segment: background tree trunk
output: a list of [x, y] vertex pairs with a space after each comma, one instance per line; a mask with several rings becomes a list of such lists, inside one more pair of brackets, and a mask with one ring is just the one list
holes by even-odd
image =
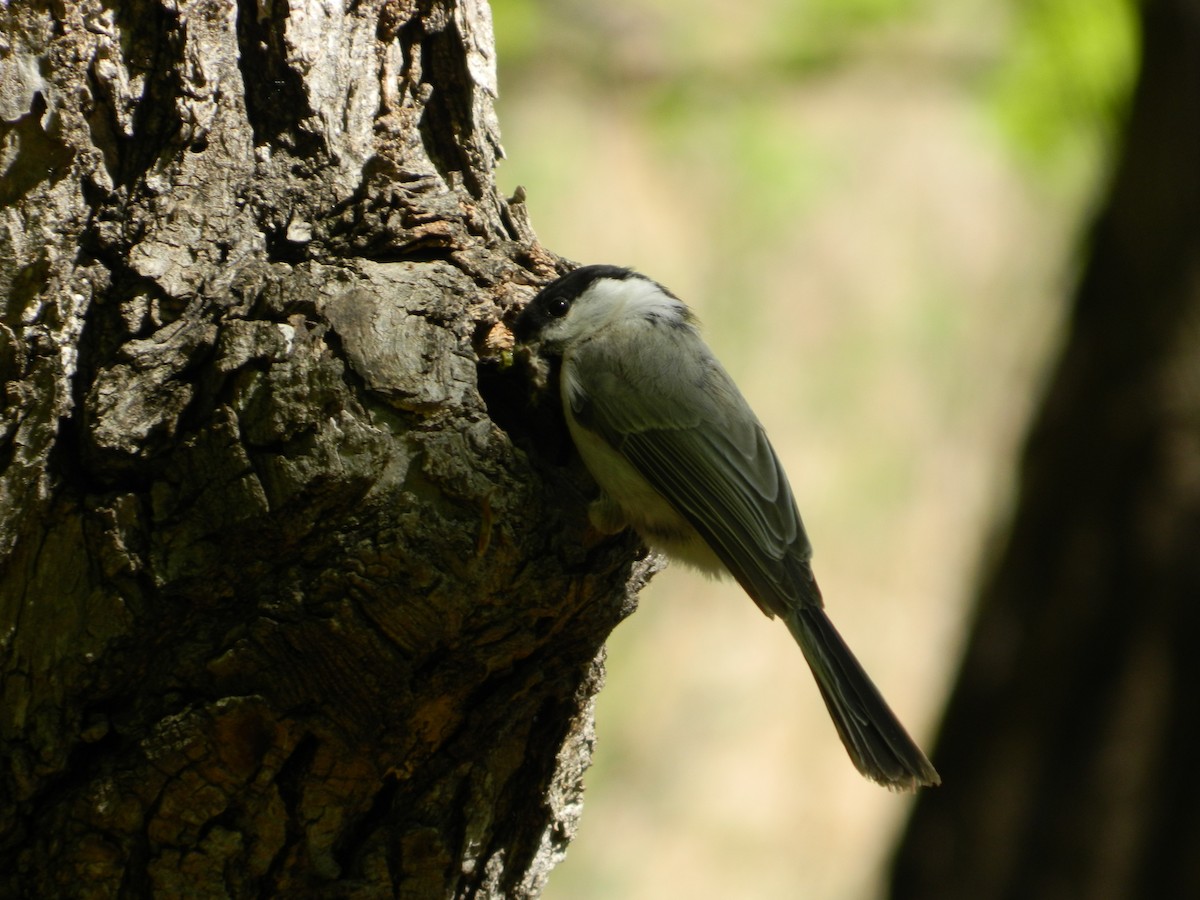
[[1115, 180], [1095, 228], [1065, 349], [1026, 447], [1019, 502], [1009, 542], [983, 593], [978, 619], [935, 754], [945, 787], [921, 795], [895, 865], [893, 898], [1156, 898], [1200, 896], [1200, 788], [1191, 774], [1200, 733], [1194, 690], [1200, 681], [1200, 289], [1200, 5], [1194, 0], [1147, 0], [1142, 7], [1143, 67]]
[[490, 14], [483, 0], [369, 0], [345, 5], [279, 0], [33, 0], [5, 5], [0, 77], [0, 299], [0, 376], [4, 399], [0, 436], [0, 895], [7, 897], [534, 896], [572, 834], [591, 740], [591, 698], [600, 685], [602, 639], [632, 604], [630, 543], [585, 550], [576, 471], [534, 468], [497, 421], [528, 442], [520, 381], [495, 371], [497, 323], [556, 263], [536, 245], [520, 204], [498, 197], [491, 174], [499, 151]]

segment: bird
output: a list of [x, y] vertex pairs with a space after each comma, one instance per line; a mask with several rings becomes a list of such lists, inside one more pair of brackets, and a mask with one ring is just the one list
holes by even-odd
[[781, 618], [800, 647], [839, 736], [855, 767], [867, 778], [896, 791], [940, 784], [940, 775], [897, 718], [829, 618], [811, 566], [812, 550], [785, 471], [757, 416], [701, 336], [698, 321], [688, 306], [661, 284], [627, 267], [589, 264], [572, 270], [541, 289], [512, 322], [515, 341], [539, 360], [556, 361], [561, 406], [572, 441], [600, 493], [587, 509], [591, 526], [606, 536], [632, 527], [649, 547], [713, 576], [730, 574], [769, 618]]

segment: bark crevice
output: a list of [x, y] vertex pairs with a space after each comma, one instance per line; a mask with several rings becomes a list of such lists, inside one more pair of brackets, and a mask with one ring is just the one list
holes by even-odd
[[0, 202], [0, 385], [0, 747], [0, 895], [78, 897], [82, 886], [114, 896], [535, 896], [573, 831], [591, 739], [590, 699], [600, 685], [599, 648], [652, 568], [625, 538], [593, 546], [583, 541], [588, 483], [578, 468], [544, 456], [523, 370], [505, 368], [503, 322], [559, 262], [537, 244], [520, 200], [504, 201], [491, 176], [499, 151], [490, 20], [482, 2], [360, 3], [341, 11], [294, 3], [133, 0], [113, 8], [90, 2], [12, 4], [2, 11], [18, 64], [0, 66], [0, 134], [19, 165]]

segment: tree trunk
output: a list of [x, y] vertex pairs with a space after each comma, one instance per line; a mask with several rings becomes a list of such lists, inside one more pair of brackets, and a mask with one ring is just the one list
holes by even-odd
[[575, 469], [533, 465], [540, 444], [517, 376], [501, 371], [499, 323], [557, 264], [535, 241], [520, 202], [501, 199], [492, 180], [498, 145], [490, 14], [483, 0], [370, 0], [347, 4], [276, 0], [32, 0], [4, 5], [0, 85], [0, 303], [0, 377], [4, 399], [0, 438], [0, 897], [534, 897], [573, 833], [591, 740], [591, 699], [602, 680], [601, 647], [647, 570], [624, 541], [589, 550], [581, 539], [584, 483]]
[[1200, 267], [1200, 4], [1195, 0], [1149, 0], [1142, 6], [1143, 68], [1111, 194], [1095, 228], [1066, 346], [1025, 450], [1019, 503], [1009, 542], [983, 593], [978, 618], [935, 756], [945, 787], [921, 795], [897, 861], [891, 895], [898, 900], [971, 897], [975, 900], [1059, 898], [1168, 898], [1200, 896], [1200, 787], [1191, 775], [1200, 734], [1195, 693], [1200, 674]]

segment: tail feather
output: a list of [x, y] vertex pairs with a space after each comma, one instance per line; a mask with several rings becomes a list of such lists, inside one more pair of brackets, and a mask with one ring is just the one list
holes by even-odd
[[789, 629], [799, 645], [815, 677], [822, 696], [840, 737], [854, 764], [864, 776], [891, 789], [909, 790], [941, 783], [939, 775], [896, 717], [820, 606], [806, 605], [785, 616]]

